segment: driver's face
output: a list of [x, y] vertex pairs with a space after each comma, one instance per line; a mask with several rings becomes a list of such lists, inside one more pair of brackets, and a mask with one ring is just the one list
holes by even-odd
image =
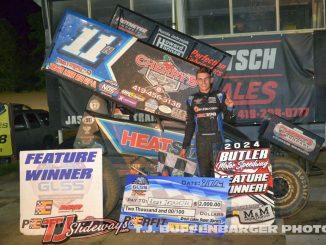
[[196, 78], [198, 83], [199, 91], [203, 93], [208, 93], [210, 90], [212, 83], [212, 77], [207, 73], [198, 73]]

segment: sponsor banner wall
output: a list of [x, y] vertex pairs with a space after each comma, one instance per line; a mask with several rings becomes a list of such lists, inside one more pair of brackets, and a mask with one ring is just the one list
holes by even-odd
[[186, 177], [143, 176], [127, 175], [126, 184], [120, 216], [120, 222], [128, 222], [128, 228], [140, 231], [168, 233], [166, 232], [218, 235], [223, 235], [223, 231], [220, 227], [225, 225], [225, 221], [227, 194], [229, 186], [229, 179]]
[[123, 32], [72, 12], [67, 11], [59, 28], [50, 53], [43, 66], [46, 71], [76, 83], [128, 107], [179, 120], [186, 120], [186, 100], [189, 95], [197, 91], [195, 73], [198, 67], [183, 60], [140, 42], [135, 38]]
[[221, 77], [225, 72], [231, 58], [231, 55], [216, 48], [208, 45], [185, 34], [163, 25], [149, 18], [118, 5], [109, 25], [128, 33], [133, 36], [160, 49], [190, 61], [200, 66], [206, 67], [212, 70], [216, 81], [221, 80]]
[[286, 149], [312, 162], [315, 161], [323, 144], [325, 139], [303, 128], [293, 124], [282, 118], [278, 117], [274, 115], [269, 115], [270, 119], [267, 127], [263, 133], [263, 138], [278, 146]]
[[11, 130], [10, 117], [10, 113], [9, 111], [10, 107], [6, 104], [0, 103], [0, 157], [9, 157], [13, 155], [12, 137]]
[[26, 235], [41, 235], [45, 233], [45, 226], [44, 219], [51, 217], [57, 216], [77, 214], [79, 219], [84, 219], [89, 216], [99, 218], [103, 218], [102, 161], [102, 149], [80, 149], [76, 150], [58, 150], [36, 151], [20, 151], [20, 232]]
[[233, 57], [221, 82], [218, 87], [233, 98], [237, 112], [237, 123], [248, 123], [259, 122], [264, 118], [267, 113], [272, 113], [297, 123], [306, 122], [312, 122], [317, 120], [315, 110], [317, 103], [315, 96], [315, 78], [313, 48], [313, 43], [314, 37], [313, 33], [307, 33], [303, 34], [266, 35], [238, 37], [204, 39], [206, 43], [230, 53]]
[[261, 224], [262, 225], [269, 225], [273, 224], [275, 219], [273, 193], [272, 167], [270, 161], [270, 149], [266, 142], [262, 141], [225, 143], [222, 150], [218, 154], [215, 165], [215, 177], [220, 178], [231, 178], [230, 183], [229, 196], [230, 206], [227, 211], [227, 221], [228, 225], [237, 225], [244, 226]]

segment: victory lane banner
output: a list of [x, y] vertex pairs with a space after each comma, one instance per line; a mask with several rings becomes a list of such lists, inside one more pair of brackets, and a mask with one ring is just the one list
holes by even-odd
[[141, 176], [137, 175], [128, 175], [126, 179], [126, 183], [120, 217], [120, 222], [128, 222], [128, 229], [134, 229], [138, 232], [154, 232], [169, 233], [167, 232], [209, 235], [223, 235], [223, 230], [222, 228], [225, 224], [225, 220], [229, 183], [229, 179], [186, 177]]
[[130, 34], [135, 37], [160, 49], [188, 60], [200, 66], [208, 67], [219, 81], [223, 75], [231, 59], [231, 55], [223, 51], [191, 37], [185, 34], [163, 25], [155, 21], [140, 14], [118, 5], [111, 20], [110, 25], [118, 29]]
[[85, 17], [71, 11], [67, 11], [58, 29], [49, 55], [42, 66], [44, 70], [87, 88], [128, 107], [166, 117], [184, 121], [186, 117], [186, 99], [193, 93], [197, 91], [197, 84], [195, 74], [198, 67], [182, 59], [143, 43], [128, 34]]
[[222, 150], [219, 153], [216, 160], [214, 169], [216, 178], [231, 178], [229, 193], [230, 207], [227, 211], [227, 223], [233, 225], [250, 225], [254, 224], [269, 225], [273, 224], [275, 219], [273, 193], [272, 167], [269, 159], [270, 155], [270, 149], [268, 143], [264, 141], [254, 141], [250, 142], [245, 142], [225, 143]]
[[98, 218], [103, 218], [103, 198], [102, 175], [102, 149], [69, 149], [67, 150], [25, 151], [20, 151], [20, 231], [25, 235], [44, 235], [46, 228], [46, 223], [49, 218], [77, 214], [79, 219], [84, 219], [91, 216]]

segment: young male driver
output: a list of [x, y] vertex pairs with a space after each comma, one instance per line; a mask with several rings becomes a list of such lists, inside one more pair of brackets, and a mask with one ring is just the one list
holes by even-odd
[[209, 69], [202, 67], [197, 71], [196, 75], [199, 91], [188, 98], [187, 103], [187, 115], [185, 133], [182, 150], [180, 152], [181, 157], [185, 158], [187, 149], [190, 145], [193, 134], [196, 131], [196, 147], [198, 163], [199, 163], [200, 176], [205, 177], [213, 177], [214, 172], [213, 168], [215, 153], [218, 145], [224, 142], [223, 129], [223, 119], [230, 120], [234, 117], [233, 110], [233, 100], [220, 91], [214, 91], [212, 87], [213, 79]]

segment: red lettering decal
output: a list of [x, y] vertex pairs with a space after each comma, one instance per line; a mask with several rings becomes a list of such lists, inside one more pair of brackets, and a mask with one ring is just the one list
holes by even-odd
[[258, 98], [257, 91], [258, 93], [260, 89], [258, 88], [261, 86], [261, 82], [257, 82], [259, 81], [255, 82], [250, 82], [249, 85], [248, 90], [246, 95], [246, 99], [252, 99], [254, 100]]
[[147, 151], [148, 147], [148, 145], [147, 147], [148, 143], [149, 135], [142, 134], [138, 133], [136, 143], [136, 147], [139, 148], [146, 149]]
[[268, 81], [263, 83], [258, 81], [254, 81], [256, 82], [250, 82], [248, 85], [248, 89], [245, 95], [240, 93], [243, 92], [243, 82], [237, 82], [233, 93], [232, 83], [226, 83], [223, 88], [222, 91], [223, 91], [228, 94], [233, 95], [232, 97], [235, 105], [262, 105], [269, 104], [274, 101], [274, 100], [276, 96], [276, 89], [278, 85], [276, 81]]
[[56, 72], [62, 74], [65, 69], [65, 68], [58, 65], [54, 63], [50, 63], [49, 69], [50, 69]]
[[[230, 83], [226, 83], [224, 87], [223, 88], [223, 92], [225, 92], [225, 94], [232, 95], [233, 95], [232, 84]], [[233, 96], [232, 97], [234, 100]]]
[[64, 225], [60, 234], [55, 234], [53, 237], [52, 242], [57, 242], [55, 243], [62, 242], [68, 239], [68, 237], [66, 235], [70, 228], [70, 226], [73, 222], [77, 220], [77, 215], [69, 215], [65, 217], [67, 218], [66, 219]]
[[162, 148], [161, 146], [162, 151], [167, 151], [169, 145], [173, 143], [173, 140], [165, 138], [161, 138], [160, 141], [162, 144]]
[[142, 67], [146, 67], [146, 56], [145, 56], [141, 54], [139, 55], [137, 55], [135, 59], [136, 64]]
[[85, 78], [85, 76], [80, 74], [77, 74], [75, 78], [75, 80], [82, 82]]
[[159, 140], [157, 137], [153, 137], [150, 141], [148, 145], [148, 150], [155, 150], [157, 153], [160, 147]]
[[46, 229], [45, 233], [43, 237], [43, 243], [48, 243], [52, 241], [52, 238], [54, 234], [55, 229], [57, 224], [59, 224], [63, 223], [64, 219], [64, 216], [59, 216], [61, 217], [53, 217], [45, 218], [43, 219], [42, 226], [47, 226]]
[[240, 95], [240, 91], [242, 86], [242, 82], [238, 82], [237, 81], [236, 86], [234, 93], [234, 97], [233, 95], [234, 100], [242, 100], [244, 99], [244, 95]]
[[127, 142], [131, 142], [129, 143], [131, 147], [134, 147], [135, 146], [137, 133], [133, 132], [130, 137], [128, 134], [128, 131], [127, 130], [123, 130], [121, 141], [122, 146], [123, 145], [127, 145]]
[[265, 83], [264, 84], [262, 88], [262, 92], [270, 97], [269, 98], [269, 100], [264, 104], [268, 104], [275, 100], [276, 95], [276, 91], [275, 91], [278, 86], [278, 83], [275, 81], [269, 81]]

